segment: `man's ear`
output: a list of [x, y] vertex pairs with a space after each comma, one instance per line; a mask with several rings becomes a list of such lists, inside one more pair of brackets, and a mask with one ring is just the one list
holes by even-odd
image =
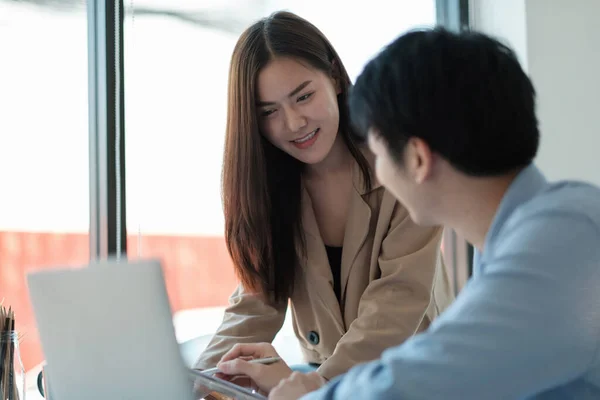
[[405, 154], [406, 158], [406, 164], [410, 171], [410, 175], [417, 184], [421, 184], [431, 176], [433, 167], [433, 153], [427, 143], [420, 138], [412, 137], [408, 141]]

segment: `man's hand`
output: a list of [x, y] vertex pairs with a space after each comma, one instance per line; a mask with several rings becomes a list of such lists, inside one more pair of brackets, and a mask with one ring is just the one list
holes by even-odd
[[272, 345], [267, 343], [261, 343], [257, 344], [236, 344], [229, 352], [225, 354], [217, 365], [222, 374], [231, 375], [245, 375], [251, 378], [261, 392], [267, 393], [282, 380], [290, 376], [292, 372], [285, 362], [281, 361], [271, 365], [255, 364], [245, 361], [249, 358], [252, 359], [279, 356]]
[[283, 380], [274, 388], [270, 391], [268, 399], [271, 400], [295, 400], [313, 391], [317, 390], [326, 384], [326, 380], [317, 373], [315, 371], [308, 374], [303, 374], [295, 371], [289, 378]]

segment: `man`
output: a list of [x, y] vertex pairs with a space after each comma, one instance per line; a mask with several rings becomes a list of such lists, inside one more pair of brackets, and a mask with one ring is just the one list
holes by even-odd
[[[279, 383], [270, 393], [270, 399], [293, 399], [324, 386], [302, 399], [590, 399], [600, 399], [600, 189], [578, 182], [549, 183], [533, 163], [539, 140], [534, 88], [510, 49], [481, 33], [454, 34], [441, 30], [425, 30], [408, 33], [395, 40], [367, 65], [357, 81], [350, 101], [351, 115], [376, 156], [376, 177], [406, 206], [415, 222], [422, 225], [443, 225], [455, 230], [476, 248], [473, 276], [452, 305], [424, 332], [383, 353], [381, 359], [357, 367], [326, 385], [317, 374], [295, 374]], [[221, 363], [224, 373], [246, 372], [259, 383], [278, 366], [256, 367], [240, 359]], [[241, 355], [274, 354], [271, 345], [245, 345], [233, 350], [225, 361]]]

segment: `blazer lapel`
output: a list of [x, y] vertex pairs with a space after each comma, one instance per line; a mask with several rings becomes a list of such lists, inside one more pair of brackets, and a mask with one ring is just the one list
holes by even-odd
[[[350, 202], [350, 207], [346, 224], [343, 244], [341, 272], [341, 279], [342, 299], [345, 299], [345, 291], [352, 267], [359, 252], [364, 244], [369, 233], [371, 214], [371, 209], [364, 199], [363, 194], [367, 193], [368, 189], [359, 166], [356, 163], [353, 172], [353, 178], [354, 188]], [[377, 182], [373, 182], [371, 190], [380, 186]]]
[[365, 242], [368, 234], [371, 215], [371, 209], [358, 192], [354, 191], [351, 201], [351, 205], [349, 215], [346, 226], [342, 252], [341, 275], [342, 300], [345, 298], [346, 287], [351, 270], [359, 251]]
[[313, 277], [310, 283], [312, 285], [311, 292], [315, 293], [337, 323], [341, 332], [344, 332], [344, 325], [340, 305], [333, 289], [333, 277], [324, 243], [321, 237], [309, 194], [303, 187], [302, 200], [302, 219], [303, 229], [305, 233], [306, 255], [306, 263], [304, 267], [308, 276]]

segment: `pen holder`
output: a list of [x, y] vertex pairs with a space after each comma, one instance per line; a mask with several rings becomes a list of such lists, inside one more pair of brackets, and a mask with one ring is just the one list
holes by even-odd
[[19, 334], [15, 331], [0, 331], [0, 400], [25, 400], [25, 392], [26, 388], [25, 381], [25, 373], [20, 354], [19, 345]]

